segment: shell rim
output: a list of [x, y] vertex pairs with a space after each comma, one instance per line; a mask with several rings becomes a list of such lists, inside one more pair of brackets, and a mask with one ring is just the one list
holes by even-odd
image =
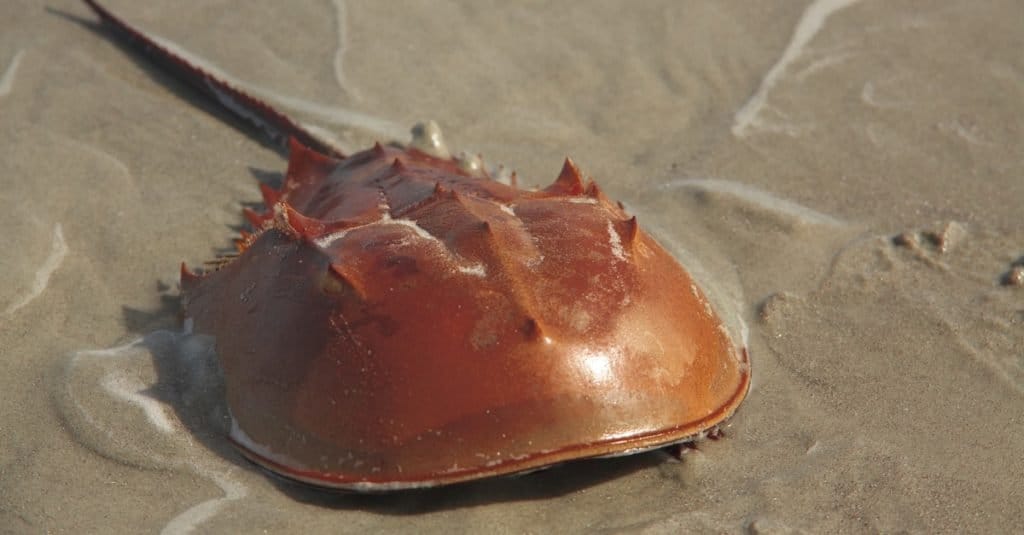
[[748, 351], [744, 346], [739, 352], [741, 383], [732, 396], [716, 410], [702, 418], [676, 426], [630, 436], [621, 436], [588, 443], [568, 445], [557, 449], [543, 451], [508, 460], [489, 466], [472, 466], [444, 472], [399, 478], [379, 478], [295, 469], [250, 449], [232, 435], [228, 436], [230, 443], [248, 460], [280, 478], [326, 491], [377, 493], [438, 487], [490, 477], [519, 475], [543, 469], [566, 462], [591, 458], [624, 456], [695, 441], [708, 430], [729, 420], [736, 412], [750, 390], [751, 378]]

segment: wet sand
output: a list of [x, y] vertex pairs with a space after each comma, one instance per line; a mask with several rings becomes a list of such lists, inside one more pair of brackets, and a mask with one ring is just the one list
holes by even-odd
[[548, 184], [568, 154], [680, 258], [748, 339], [755, 374], [750, 395], [719, 441], [706, 441], [677, 463], [658, 453], [575, 463], [527, 476], [389, 496], [330, 496], [272, 480], [244, 461], [224, 440], [225, 414], [208, 339], [182, 333], [176, 295], [179, 263], [199, 264], [231, 244], [243, 204], [259, 200], [258, 180], [281, 176], [286, 162], [166, 76], [140, 63], [95, 28], [93, 15], [75, 1], [12, 1], [0, 6], [0, 271], [0, 532], [368, 532], [726, 532], [733, 533], [1010, 531], [1024, 522], [1024, 287], [1013, 282], [1024, 278], [1024, 55], [1024, 7], [1018, 2], [935, 3], [919, 1], [681, 2], [517, 4], [503, 2], [399, 3], [329, 1], [212, 3], [182, 9], [176, 2], [106, 2], [128, 20], [221, 68], [245, 87], [332, 135], [349, 152], [400, 136], [416, 121], [431, 118], [442, 124], [450, 144], [512, 167], [526, 183]]

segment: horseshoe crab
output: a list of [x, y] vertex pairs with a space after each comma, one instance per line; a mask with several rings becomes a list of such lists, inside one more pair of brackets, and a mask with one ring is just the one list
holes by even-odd
[[370, 492], [433, 486], [535, 470], [573, 459], [626, 454], [690, 442], [712, 431], [735, 412], [749, 388], [750, 372], [746, 349], [735, 347], [705, 297], [678, 262], [568, 159], [552, 185], [536, 191], [497, 181], [472, 161], [450, 158], [435, 128], [422, 126], [409, 146], [382, 145], [345, 157], [280, 113], [135, 30], [92, 0], [84, 0], [103, 20], [145, 55], [259, 126], [290, 137], [288, 171], [280, 190], [263, 185], [264, 210], [245, 212], [254, 230], [238, 239], [238, 254], [218, 260], [215, 269], [197, 274], [182, 265], [181, 282], [185, 319], [198, 332], [214, 335], [233, 423], [229, 438], [245, 457], [281, 476], [322, 487]]

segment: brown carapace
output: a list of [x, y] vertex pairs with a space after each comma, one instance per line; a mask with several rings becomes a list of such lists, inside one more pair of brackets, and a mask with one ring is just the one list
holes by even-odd
[[[197, 332], [214, 335], [233, 424], [230, 438], [247, 458], [285, 477], [323, 487], [361, 491], [383, 491], [439, 485], [534, 470], [573, 459], [630, 453], [691, 441], [714, 429], [734, 412], [749, 388], [750, 370], [745, 349], [735, 347], [705, 297], [678, 262], [568, 160], [554, 183], [542, 190], [523, 190], [419, 148], [381, 145], [342, 159], [292, 140], [286, 180], [280, 190], [264, 186], [265, 211], [246, 213], [255, 230], [238, 239], [239, 253], [203, 275], [182, 268], [184, 313]], [[172, 64], [237, 99], [241, 93], [159, 47], [144, 52]], [[102, 10], [101, 16], [137, 42], [143, 36]]]

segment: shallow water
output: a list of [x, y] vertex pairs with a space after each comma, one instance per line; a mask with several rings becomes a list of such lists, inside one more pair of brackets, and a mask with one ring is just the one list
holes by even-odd
[[429, 117], [441, 121], [450, 144], [515, 168], [527, 183], [549, 183], [567, 153], [687, 265], [739, 337], [749, 339], [754, 375], [751, 393], [721, 440], [706, 442], [677, 463], [657, 453], [576, 463], [521, 477], [383, 497], [327, 495], [275, 481], [242, 460], [223, 439], [227, 420], [207, 339], [182, 332], [176, 295], [179, 262], [200, 263], [228, 244], [240, 222], [239, 203], [258, 200], [257, 178], [280, 176], [286, 162], [229, 126], [165, 76], [141, 66], [101, 35], [57, 12], [93, 20], [83, 7], [71, 1], [43, 4], [24, 0], [0, 5], [0, 105], [0, 244], [0, 348], [6, 372], [0, 378], [0, 522], [12, 532], [195, 531], [449, 531], [455, 529], [506, 531], [758, 532], [996, 531], [1023, 522], [1024, 289], [1007, 283], [1009, 270], [1023, 258], [1024, 135], [1014, 121], [1023, 113], [1020, 3], [942, 4], [919, 2], [791, 1], [754, 6], [741, 1], [526, 5], [499, 3], [250, 2], [235, 8], [110, 1], [109, 6], [330, 132], [347, 149], [366, 147], [382, 132]]

